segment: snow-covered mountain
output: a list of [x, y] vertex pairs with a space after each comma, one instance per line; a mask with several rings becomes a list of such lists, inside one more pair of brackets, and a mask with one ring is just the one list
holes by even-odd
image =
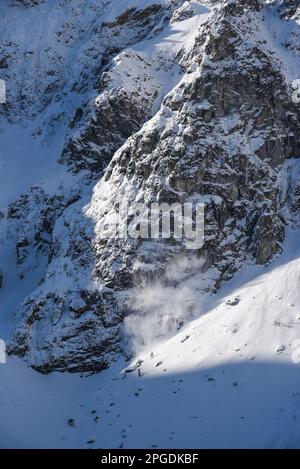
[[[0, 107], [0, 337], [8, 342], [8, 363], [0, 366], [2, 392], [0, 434], [0, 446], [61, 446], [123, 447], [291, 447], [298, 446], [299, 387], [297, 351], [299, 335], [300, 302], [298, 297], [299, 247], [300, 106], [297, 91], [300, 75], [300, 6], [298, 0], [189, 0], [2, 0], [0, 8], [0, 78], [6, 82], [7, 102]], [[185, 203], [190, 201], [205, 203], [205, 240], [203, 248], [190, 252], [180, 240], [145, 240], [102, 235], [107, 219], [122, 211], [122, 204]], [[86, 377], [57, 373], [44, 375], [52, 371], [92, 373], [107, 369], [98, 375]]]

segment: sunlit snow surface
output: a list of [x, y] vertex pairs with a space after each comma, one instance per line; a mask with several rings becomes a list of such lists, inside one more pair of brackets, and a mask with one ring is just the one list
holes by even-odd
[[[300, 262], [299, 231], [290, 231], [285, 242], [284, 253], [267, 267], [247, 266], [231, 281], [223, 285], [216, 295], [198, 298], [202, 314], [173, 337], [164, 340], [136, 356], [132, 362], [119, 361], [103, 373], [87, 377], [65, 374], [40, 375], [28, 368], [21, 360], [8, 358], [7, 364], [0, 364], [0, 448], [43, 448], [50, 447], [73, 448], [117, 448], [156, 447], [160, 448], [267, 447], [300, 447], [300, 366], [297, 362], [297, 342], [300, 338]], [[33, 138], [32, 134], [37, 122], [24, 127], [0, 125], [0, 210], [32, 184], [43, 184], [48, 191], [54, 190], [63, 182], [67, 186], [76, 183], [56, 161], [62, 147], [65, 129], [56, 130], [55, 139], [50, 138], [43, 142]], [[13, 247], [6, 241], [0, 245], [1, 265], [6, 278], [4, 287], [0, 292], [0, 337], [7, 338], [10, 317], [17, 305], [38, 283], [40, 272], [35, 272], [26, 280], [17, 280]], [[193, 41], [193, 29], [206, 19], [207, 11], [200, 3], [198, 14], [186, 22], [162, 32], [156, 45], [152, 41], [135, 46], [134, 51], [150, 54], [153, 47], [162, 47], [165, 52]], [[282, 40], [271, 15], [267, 18], [265, 30], [258, 32], [271, 43], [278, 54], [284, 53], [283, 66], [289, 79], [294, 79], [300, 69], [280, 47]], [[105, 21], [112, 19], [128, 6], [152, 4], [148, 1], [119, 1], [113, 2]], [[180, 79], [173, 69], [172, 76], [161, 94], [165, 94]], [[144, 361], [135, 371], [126, 374], [125, 369], [133, 366], [139, 359]], [[167, 77], [158, 75], [155, 83], [167, 83]], [[116, 67], [116, 80], [120, 77]], [[68, 65], [73, 61], [70, 55]]]

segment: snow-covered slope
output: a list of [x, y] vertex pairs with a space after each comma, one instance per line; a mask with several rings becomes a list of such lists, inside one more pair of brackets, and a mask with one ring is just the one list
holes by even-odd
[[[292, 185], [289, 158], [296, 168], [299, 154], [299, 104], [293, 98], [293, 80], [298, 76], [298, 17], [282, 17], [281, 2], [223, 2], [165, 2], [139, 10], [128, 10], [112, 21], [105, 20], [88, 41], [88, 55], [82, 53], [83, 68], [76, 69], [77, 82], [81, 80], [91, 53], [90, 43], [108, 36], [112, 44], [98, 55], [99, 67], [94, 68], [93, 90], [82, 88], [92, 99], [84, 101], [81, 86], [63, 87], [63, 108], [66, 100], [82, 100], [66, 130], [63, 150], [59, 159], [77, 179], [66, 187], [59, 186], [53, 197], [34, 189], [11, 204], [7, 213], [7, 221], [16, 239], [17, 269], [20, 279], [28, 278], [35, 266], [35, 257], [45, 259], [38, 283], [16, 308], [10, 352], [24, 358], [34, 367], [43, 372], [54, 370], [87, 371], [105, 369], [123, 350], [123, 320], [131, 311], [136, 288], [158, 278], [165, 287], [168, 283], [168, 265], [179, 257], [188, 258], [188, 263], [179, 278], [205, 271], [198, 288], [214, 291], [222, 281], [227, 280], [249, 259], [264, 265], [280, 252], [286, 224], [293, 224], [298, 210], [298, 184]], [[146, 242], [130, 239], [102, 238], [107, 218], [121, 212], [124, 201], [130, 203], [169, 202], [205, 202], [205, 245], [195, 255], [197, 262], [191, 261], [183, 242]], [[30, 219], [35, 211], [37, 222], [32, 226]], [[163, 13], [164, 20], [157, 25], [157, 17]], [[91, 190], [94, 178], [100, 180]]]
[[[68, 348], [72, 356], [70, 369], [96, 368], [101, 369], [119, 353], [119, 330], [116, 326], [122, 315], [113, 295], [105, 290], [93, 275], [94, 254], [91, 245], [93, 237], [93, 223], [83, 214], [84, 208], [91, 200], [93, 180], [98, 178], [116, 150], [158, 110], [166, 94], [181, 80], [185, 68], [180, 59], [193, 48], [196, 34], [208, 17], [210, 9], [201, 2], [164, 1], [158, 2], [92, 2], [87, 9], [81, 0], [76, 0], [71, 6], [66, 2], [43, 2], [30, 8], [8, 2], [2, 9], [6, 27], [2, 36], [11, 36], [20, 22], [20, 27], [13, 41], [5, 42], [2, 53], [4, 66], [2, 76], [8, 83], [7, 105], [1, 108], [3, 118], [1, 123], [2, 193], [1, 251], [0, 266], [3, 277], [3, 285], [0, 291], [2, 309], [1, 336], [7, 338], [11, 316], [17, 311], [13, 333], [20, 337], [23, 320], [23, 306], [27, 310], [36, 300], [48, 310], [44, 317], [47, 322], [60, 315], [60, 308], [63, 304], [59, 297], [67, 298], [74, 309], [73, 319], [66, 318], [65, 327], [59, 322], [42, 326], [44, 331], [53, 329], [53, 336], [45, 341], [56, 343], [55, 336], [66, 327], [65, 337], [77, 336], [81, 351], [75, 359], [73, 347], [67, 344], [47, 354], [44, 335], [38, 334], [38, 343], [42, 344], [43, 352], [35, 365], [41, 369], [54, 359], [59, 369], [65, 369], [65, 356]], [[77, 322], [76, 307], [84, 301], [82, 295], [107, 317], [104, 324], [107, 331], [98, 334], [96, 329], [103, 330], [103, 321], [92, 312]], [[31, 50], [27, 52], [28, 44], [23, 39], [27, 29], [32, 30]], [[28, 60], [27, 69], [23, 68], [22, 55]], [[20, 94], [24, 95], [24, 100], [16, 99]], [[23, 337], [23, 352], [27, 348]], [[17, 295], [12, 294], [18, 284]], [[84, 341], [90, 351], [85, 352]]]
[[[300, 104], [294, 98], [295, 81], [300, 77], [300, 33], [299, 2], [292, 0], [90, 0], [2, 0], [0, 7], [0, 78], [6, 81], [7, 101], [0, 109], [0, 339], [8, 340], [8, 364], [0, 364], [0, 447], [298, 447], [300, 391], [298, 362], [300, 332], [299, 265], [300, 253], [297, 241], [300, 217]], [[183, 242], [102, 238], [107, 217], [120, 211], [124, 202], [205, 202], [205, 243], [202, 249], [188, 253]], [[56, 372], [101, 373], [79, 376]]]
[[299, 373], [300, 315], [299, 283], [300, 269], [299, 230], [288, 234], [282, 257], [268, 267], [246, 266], [237, 277], [229, 282], [215, 295], [202, 298], [202, 315], [168, 340], [164, 340], [135, 356], [131, 363], [117, 362], [107, 371], [88, 377], [82, 377], [55, 373], [45, 377], [27, 368], [19, 360], [9, 359], [7, 365], [0, 366], [1, 415], [0, 432], [0, 447], [29, 447], [158, 448], [216, 448], [220, 447], [257, 448], [299, 448], [300, 412], [300, 377]]

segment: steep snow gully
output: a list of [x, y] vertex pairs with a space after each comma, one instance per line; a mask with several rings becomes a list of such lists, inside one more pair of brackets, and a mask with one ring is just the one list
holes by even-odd
[[[300, 79], [300, 9], [298, 1], [266, 0], [89, 0], [2, 0], [0, 7], [0, 79], [5, 80], [7, 90], [6, 103], [0, 104], [0, 448], [300, 448], [300, 165], [300, 106], [295, 97], [295, 80]], [[206, 204], [204, 249], [187, 254], [182, 244], [101, 240], [100, 231], [106, 216], [114, 211], [118, 197], [132, 201], [184, 202], [194, 198]]]

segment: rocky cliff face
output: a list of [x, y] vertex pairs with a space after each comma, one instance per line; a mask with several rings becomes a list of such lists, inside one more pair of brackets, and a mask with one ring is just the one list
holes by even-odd
[[[213, 291], [236, 272], [244, 262], [268, 263], [280, 252], [287, 224], [298, 224], [299, 207], [300, 105], [293, 97], [293, 83], [299, 76], [299, 2], [230, 0], [216, 1], [130, 2], [122, 7], [114, 2], [90, 1], [88, 11], [82, 16], [84, 5], [78, 2], [58, 2], [50, 12], [51, 28], [50, 42], [41, 54], [38, 41], [27, 58], [31, 64], [24, 77], [18, 77], [2, 111], [3, 117], [11, 122], [26, 118], [32, 121], [34, 138], [48, 144], [50, 126], [52, 139], [64, 128], [63, 141], [56, 159], [70, 174], [70, 184], [53, 188], [49, 194], [42, 186], [31, 187], [3, 209], [2, 234], [8, 233], [16, 252], [17, 274], [21, 282], [38, 266], [42, 265], [38, 285], [21, 301], [14, 315], [10, 352], [25, 358], [31, 366], [41, 371], [96, 371], [105, 368], [123, 349], [123, 318], [129, 314], [135, 289], [158, 278], [162, 284], [169, 285], [168, 265], [180, 258], [187, 259], [176, 285], [188, 277], [199, 274], [200, 263], [203, 281], [196, 288]], [[181, 241], [117, 239], [113, 236], [103, 236], [103, 229], [109, 216], [120, 212], [123, 203], [142, 202], [146, 203], [205, 202], [205, 244], [200, 250], [189, 252]], [[0, 55], [6, 80], [17, 74], [21, 44], [8, 40]], [[33, 68], [39, 74], [34, 87], [32, 78]], [[47, 8], [48, 1], [31, 9]], [[63, 24], [57, 24], [56, 15], [60, 18], [65, 15]]]

